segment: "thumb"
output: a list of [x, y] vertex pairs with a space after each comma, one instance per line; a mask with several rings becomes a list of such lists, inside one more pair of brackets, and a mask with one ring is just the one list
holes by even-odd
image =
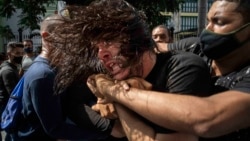
[[91, 109], [97, 112], [100, 112], [99, 104], [96, 104], [92, 106]]

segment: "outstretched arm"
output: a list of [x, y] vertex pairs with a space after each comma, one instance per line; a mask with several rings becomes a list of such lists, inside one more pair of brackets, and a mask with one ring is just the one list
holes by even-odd
[[156, 43], [157, 47], [157, 51], [160, 52], [165, 52], [169, 51], [176, 50], [191, 51], [192, 45], [200, 43], [199, 42], [199, 37], [188, 37], [190, 38], [185, 38], [175, 42], [171, 43]]
[[206, 137], [210, 137], [219, 136], [236, 130], [241, 129], [250, 125], [250, 123], [248, 119], [249, 115], [250, 104], [250, 99], [249, 94], [245, 94], [241, 92], [234, 91], [230, 91], [205, 98], [203, 98], [185, 95], [167, 94], [164, 95], [158, 92], [140, 90], [132, 87], [129, 91], [120, 93], [112, 96], [114, 101], [116, 101], [126, 106], [149, 120], [154, 122], [159, 125], [175, 130], [182, 132], [186, 132], [200, 136]]
[[[151, 121], [157, 124], [173, 130], [193, 134], [204, 137], [214, 137], [226, 134], [236, 130], [244, 128], [250, 126], [250, 122], [248, 117], [250, 116], [250, 94], [238, 91], [228, 91], [220, 93], [204, 98], [194, 96], [186, 95], [181, 95], [168, 93], [164, 93], [133, 88], [129, 88], [123, 80], [122, 84], [110, 84], [105, 86], [107, 89], [101, 93], [111, 100], [118, 102], [132, 110]], [[104, 80], [106, 79], [100, 75], [95, 76], [96, 86], [108, 84]], [[124, 88], [123, 85], [126, 85]]]

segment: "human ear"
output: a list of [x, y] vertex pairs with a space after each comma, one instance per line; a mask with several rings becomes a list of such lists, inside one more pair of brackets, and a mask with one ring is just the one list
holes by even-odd
[[12, 57], [12, 56], [10, 52], [6, 52], [8, 53], [6, 54], [8, 59], [11, 59]]
[[44, 31], [44, 32], [41, 33], [42, 38], [44, 38], [50, 35], [49, 34], [49, 33]]

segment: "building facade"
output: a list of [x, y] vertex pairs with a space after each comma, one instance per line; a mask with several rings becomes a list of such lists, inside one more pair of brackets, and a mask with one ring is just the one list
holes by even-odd
[[213, 0], [185, 0], [185, 3], [182, 4], [181, 3], [179, 12], [174, 13], [168, 12], [170, 13], [161, 13], [166, 16], [171, 20], [168, 20], [166, 24], [169, 28], [173, 28], [174, 30], [174, 36], [175, 40], [178, 40], [186, 37], [193, 36], [198, 36], [199, 34], [204, 28], [206, 24], [206, 15], [211, 5]]

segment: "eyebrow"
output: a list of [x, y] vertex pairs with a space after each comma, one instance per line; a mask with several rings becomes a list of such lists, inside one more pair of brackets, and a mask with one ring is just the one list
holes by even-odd
[[159, 33], [157, 34], [152, 34], [152, 36], [156, 36], [163, 35], [167, 35], [164, 33]]

